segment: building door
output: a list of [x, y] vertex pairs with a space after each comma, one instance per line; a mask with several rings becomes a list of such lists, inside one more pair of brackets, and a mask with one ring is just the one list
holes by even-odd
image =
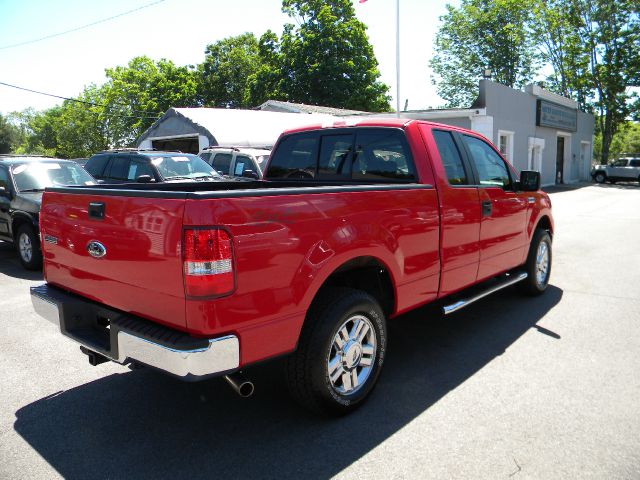
[[555, 183], [560, 184], [564, 183], [563, 177], [564, 163], [565, 138], [562, 136], [557, 136], [557, 146], [556, 169], [556, 179]]

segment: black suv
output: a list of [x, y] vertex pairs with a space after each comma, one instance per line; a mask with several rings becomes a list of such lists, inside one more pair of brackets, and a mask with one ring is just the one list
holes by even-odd
[[177, 181], [216, 181], [223, 180], [222, 176], [212, 167], [199, 157], [194, 155], [177, 152], [169, 152], [150, 150], [122, 149], [100, 152], [90, 157], [85, 166], [86, 170], [97, 179], [105, 183], [126, 183], [137, 182], [141, 183]]
[[32, 270], [40, 269], [42, 265], [42, 254], [40, 249], [39, 230], [38, 222], [42, 193], [46, 187], [74, 185], [95, 185], [97, 181], [75, 162], [53, 158], [4, 155], [0, 157], [0, 240], [13, 242], [17, 249], [21, 263], [26, 268]]

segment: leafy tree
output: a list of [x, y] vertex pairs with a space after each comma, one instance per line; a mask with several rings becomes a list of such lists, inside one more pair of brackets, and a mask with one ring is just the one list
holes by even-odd
[[533, 76], [536, 65], [532, 37], [529, 27], [534, 0], [463, 0], [458, 8], [447, 4], [447, 13], [439, 19], [443, 21], [435, 40], [435, 53], [430, 63], [434, 73], [432, 79], [438, 93], [447, 103], [449, 107], [469, 106], [477, 96], [477, 82], [485, 68], [491, 69], [493, 80], [513, 88], [519, 88], [530, 82]]
[[255, 36], [251, 33], [245, 33], [239, 36], [227, 38], [207, 46], [203, 63], [198, 66], [198, 78], [199, 102], [205, 106], [232, 108], [245, 108], [251, 106], [248, 91], [249, 78], [259, 70], [261, 65], [260, 52], [260, 46]]
[[15, 126], [10, 123], [7, 118], [6, 118], [0, 114], [0, 154], [8, 153], [12, 152], [17, 145], [18, 138], [19, 134]]
[[197, 106], [197, 79], [193, 68], [189, 66], [176, 66], [173, 62], [163, 59], [156, 62], [145, 56], [132, 58], [128, 65], [105, 69], [108, 81], [92, 94], [98, 94], [99, 103], [105, 105], [103, 111], [96, 111], [107, 125], [106, 130], [113, 146], [131, 146], [139, 136], [160, 116], [171, 107], [186, 107]]
[[577, 101], [582, 110], [588, 110], [589, 78], [589, 57], [578, 31], [576, 16], [577, 9], [572, 0], [539, 0], [533, 11], [534, 15], [532, 26], [534, 37], [542, 53], [542, 59], [553, 67], [553, 73], [547, 77], [545, 88], [556, 93]]
[[[281, 81], [278, 90], [286, 95], [287, 100], [291, 101], [342, 108], [376, 111], [389, 111], [388, 87], [378, 80], [380, 75], [373, 50], [366, 34], [366, 26], [356, 18], [351, 0], [283, 0], [283, 11], [296, 21], [297, 25], [286, 24], [281, 38], [279, 49], [271, 50], [279, 57]], [[272, 80], [268, 71], [266, 76]]]
[[612, 2], [605, 0], [572, 0], [579, 33], [589, 57], [590, 83], [595, 93], [593, 103], [597, 113], [597, 129], [602, 138], [601, 158], [603, 162], [608, 162], [611, 144], [616, 133], [627, 117], [632, 113], [629, 87], [640, 86], [640, 7], [636, 0], [619, 0]]
[[258, 45], [258, 54], [260, 63], [255, 71], [251, 74], [247, 80], [246, 90], [247, 104], [250, 106], [257, 106], [268, 100], [287, 100], [287, 96], [283, 90], [283, 79], [282, 70], [283, 60], [278, 36], [269, 29], [260, 39]]

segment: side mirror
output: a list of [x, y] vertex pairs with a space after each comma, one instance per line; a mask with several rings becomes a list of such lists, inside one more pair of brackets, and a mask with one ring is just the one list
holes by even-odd
[[536, 191], [540, 189], [541, 184], [540, 173], [537, 171], [529, 171], [525, 170], [520, 173], [520, 187], [522, 191]]
[[136, 182], [143, 183], [148, 183], [152, 182], [153, 178], [149, 175], [141, 175], [136, 178]]
[[11, 194], [5, 186], [0, 186], [0, 196], [7, 197], [11, 198]]
[[255, 171], [248, 169], [246, 171], [245, 169], [242, 176], [248, 178], [257, 179], [255, 180], [259, 179], [259, 178], [258, 174]]

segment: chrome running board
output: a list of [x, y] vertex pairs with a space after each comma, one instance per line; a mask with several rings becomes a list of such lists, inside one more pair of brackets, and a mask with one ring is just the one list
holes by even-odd
[[526, 279], [529, 275], [525, 272], [516, 272], [511, 274], [507, 274], [506, 278], [497, 284], [470, 297], [459, 300], [452, 304], [443, 306], [442, 309], [444, 314], [447, 315], [466, 307], [475, 302], [493, 293]]

